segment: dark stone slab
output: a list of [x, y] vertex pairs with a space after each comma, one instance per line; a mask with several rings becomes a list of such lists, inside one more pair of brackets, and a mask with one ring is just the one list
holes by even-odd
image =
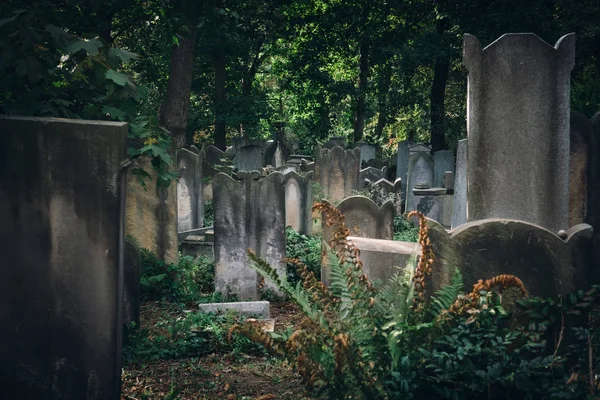
[[126, 158], [127, 124], [123, 123], [42, 118], [0, 118], [0, 255], [0, 305], [0, 398], [6, 400], [56, 400], [60, 399], [119, 400], [120, 394], [123, 293], [124, 225], [124, 201], [126, 173], [122, 166]]
[[140, 285], [141, 273], [141, 265], [140, 250], [137, 244], [133, 240], [126, 239], [125, 246], [124, 275], [124, 309], [123, 324], [128, 325], [134, 322], [138, 327], [140, 324], [140, 315], [141, 293]]

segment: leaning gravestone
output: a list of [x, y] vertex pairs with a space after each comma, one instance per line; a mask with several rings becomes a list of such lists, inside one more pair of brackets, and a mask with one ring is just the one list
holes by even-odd
[[588, 207], [588, 194], [590, 187], [590, 164], [590, 154], [591, 143], [594, 127], [593, 123], [585, 115], [571, 110], [570, 119], [570, 164], [569, 187], [569, 227], [581, 223], [586, 222]]
[[204, 226], [204, 210], [202, 172], [202, 154], [197, 154], [185, 149], [180, 149], [177, 154], [177, 160], [179, 172], [179, 178], [177, 184], [178, 225], [178, 232], [201, 228]]
[[[394, 207], [392, 201], [387, 201], [380, 207], [372, 200], [364, 196], [350, 196], [341, 201], [337, 208], [345, 217], [346, 226], [350, 231], [350, 236], [378, 239], [384, 239], [389, 240], [393, 239], [393, 231]], [[329, 244], [333, 234], [333, 227], [328, 227], [323, 223], [322, 229], [324, 242]], [[326, 262], [322, 262], [321, 279], [325, 284], [329, 284], [329, 273]], [[325, 257], [327, 246], [322, 246], [322, 256]], [[324, 216], [321, 221], [325, 221]]]
[[[213, 180], [214, 208], [214, 249], [216, 266], [215, 271], [215, 289], [225, 294], [236, 294], [239, 300], [258, 300], [260, 279], [256, 271], [249, 266], [251, 262], [247, 254], [249, 248], [269, 263], [285, 280], [286, 274], [286, 263], [281, 261], [285, 258], [285, 195], [284, 176], [276, 171], [261, 179], [258, 171], [237, 173], [239, 179], [235, 179], [224, 173], [217, 174]], [[279, 290], [268, 281], [265, 286], [279, 295]]]
[[444, 176], [447, 171], [451, 171], [453, 173], [455, 169], [453, 152], [449, 150], [441, 150], [434, 152], [433, 156], [434, 162], [434, 172], [433, 187], [438, 188], [443, 187], [443, 182]]
[[297, 173], [293, 171], [285, 174], [285, 194], [286, 226], [290, 226], [299, 233], [305, 235], [310, 235], [312, 232], [312, 192], [313, 172], [309, 172], [303, 175]]
[[579, 224], [568, 229], [562, 237], [542, 227], [522, 221], [499, 219], [490, 219], [465, 223], [449, 233], [438, 223], [428, 220], [430, 240], [432, 244], [434, 257], [432, 281], [432, 292], [450, 282], [455, 268], [461, 269], [465, 288], [470, 288], [480, 279], [484, 280], [503, 274], [513, 275], [521, 279], [530, 294], [544, 298], [570, 294], [582, 289], [589, 288], [589, 278], [592, 266], [589, 262], [589, 251], [593, 228], [586, 224]]
[[468, 151], [469, 157], [468, 180], [468, 221], [491, 218], [506, 218], [530, 222], [556, 232], [567, 227], [569, 211], [569, 133], [570, 73], [574, 63], [575, 47], [575, 34], [564, 35], [553, 48], [535, 34], [504, 34], [483, 50], [477, 38], [468, 34], [464, 36], [464, 63], [468, 71]]
[[115, 122], [16, 117], [0, 119], [0, 251], [2, 255], [0, 289], [0, 398], [10, 400], [106, 399], [116, 400], [120, 399], [121, 354], [123, 299], [124, 205], [126, 177], [127, 123]]
[[356, 148], [346, 150], [338, 146], [336, 146], [331, 149], [322, 149], [317, 147], [315, 151], [315, 180], [320, 184], [326, 198], [333, 203], [340, 201], [346, 197], [353, 195], [354, 191], [359, 190], [360, 183], [360, 150]]
[[427, 184], [431, 187], [433, 183], [434, 163], [433, 158], [428, 152], [417, 152], [409, 156], [408, 178], [405, 210], [407, 211], [411, 211], [415, 210], [414, 205], [414, 199], [413, 190], [416, 184], [419, 183]]
[[457, 148], [456, 169], [456, 175], [454, 181], [454, 203], [452, 217], [451, 228], [454, 229], [467, 221], [467, 153], [468, 143], [466, 138], [462, 140], [459, 140]]

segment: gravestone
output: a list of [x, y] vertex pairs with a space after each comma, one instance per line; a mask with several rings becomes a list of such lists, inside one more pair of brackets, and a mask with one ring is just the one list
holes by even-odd
[[228, 158], [224, 151], [220, 150], [220, 149], [213, 145], [208, 145], [203, 149], [204, 156], [204, 160], [212, 166], [216, 166], [225, 164]]
[[299, 233], [305, 235], [312, 235], [312, 193], [313, 172], [309, 172], [303, 175], [294, 172], [290, 172], [285, 175], [285, 194], [286, 226], [290, 226]]
[[491, 218], [503, 218], [527, 221], [556, 232], [567, 227], [569, 211], [569, 133], [570, 73], [574, 63], [575, 34], [564, 35], [553, 48], [532, 33], [504, 35], [483, 50], [477, 38], [468, 34], [464, 36], [464, 64], [468, 72], [468, 151], [469, 157], [468, 180], [468, 221]]
[[[429, 184], [423, 184], [417, 183], [413, 191], [413, 198], [415, 210], [421, 213], [425, 216], [440, 223], [443, 223], [444, 207], [444, 202], [447, 189], [443, 188], [431, 188]], [[413, 217], [417, 224], [418, 226], [418, 221], [416, 217]]]
[[448, 171], [454, 172], [455, 168], [454, 163], [454, 156], [452, 151], [448, 150], [435, 151], [433, 156], [434, 162], [434, 174], [433, 187], [439, 188], [443, 186], [444, 178], [444, 174]]
[[445, 171], [443, 178], [443, 180], [442, 187], [447, 189], [449, 193], [453, 193], [454, 187], [454, 181], [453, 172], [451, 171]]
[[[385, 203], [380, 207], [370, 199], [364, 196], [350, 196], [341, 201], [337, 208], [345, 216], [346, 226], [350, 231], [350, 236], [378, 239], [384, 239], [389, 240], [393, 239], [393, 230], [394, 208], [393, 203], [389, 201]], [[325, 243], [329, 244], [333, 234], [333, 227], [327, 227], [324, 222], [322, 225], [323, 239]], [[327, 286], [329, 283], [329, 271], [327, 267], [327, 263], [323, 261], [321, 271], [321, 279]], [[327, 246], [322, 246], [322, 254], [323, 260], [326, 256]], [[322, 222], [326, 218], [322, 215]]]
[[265, 153], [265, 165], [271, 165], [276, 168], [284, 166], [289, 159], [292, 153], [292, 149], [286, 142], [284, 138], [283, 134], [277, 134], [275, 139], [273, 143], [266, 148]]
[[454, 181], [454, 204], [453, 208], [451, 228], [454, 229], [467, 221], [467, 153], [468, 143], [466, 138], [458, 141], [456, 163], [456, 175]]
[[539, 226], [523, 221], [499, 219], [490, 219], [464, 223], [449, 233], [438, 223], [428, 220], [429, 237], [433, 247], [434, 259], [432, 281], [432, 292], [450, 281], [456, 266], [461, 270], [465, 288], [471, 288], [479, 279], [486, 280], [504, 273], [516, 276], [522, 280], [530, 295], [544, 298], [570, 294], [580, 289], [585, 290], [589, 289], [591, 264], [589, 262], [589, 251], [592, 234], [592, 227], [586, 224], [580, 224], [568, 229], [563, 239], [554, 233]]
[[365, 189], [367, 179], [371, 184], [381, 179], [385, 179], [387, 176], [387, 167], [383, 167], [382, 169], [379, 169], [371, 167], [368, 167], [360, 170], [360, 189]]
[[[127, 187], [125, 222], [125, 232], [138, 240], [140, 247], [148, 249], [155, 253], [159, 258], [167, 263], [177, 263], [178, 259], [177, 214], [177, 184], [171, 183], [167, 188], [163, 185], [157, 185], [158, 181], [157, 174], [152, 166], [150, 157], [140, 157], [134, 161], [129, 169]], [[138, 177], [132, 173], [135, 168], [142, 168], [151, 175], [145, 180], [146, 189], [139, 183]]]
[[396, 215], [402, 215], [402, 208], [401, 179], [399, 178], [392, 183], [386, 179], [381, 179], [367, 186], [367, 188], [371, 193], [375, 202], [380, 205], [388, 201], [392, 201], [394, 205]]
[[[236, 294], [240, 301], [259, 299], [259, 291], [260, 279], [255, 270], [250, 267], [251, 262], [247, 254], [249, 248], [278, 271], [281, 277], [286, 279], [286, 264], [282, 261], [285, 257], [285, 220], [286, 214], [284, 176], [277, 171], [260, 180], [258, 171], [237, 173], [239, 179], [235, 179], [224, 173], [217, 174], [213, 180], [214, 208], [214, 220], [215, 289], [225, 294]], [[280, 290], [269, 282], [265, 282], [265, 287], [280, 295]]]
[[140, 250], [136, 243], [127, 237], [125, 243], [124, 266], [124, 290], [123, 301], [124, 309], [123, 324], [128, 325], [134, 322], [139, 328], [140, 324], [140, 312], [141, 292], [140, 288], [141, 270]]
[[588, 206], [588, 198], [590, 171], [590, 149], [594, 126], [592, 122], [585, 115], [571, 110], [570, 117], [570, 163], [569, 186], [569, 227], [586, 221]]
[[128, 127], [126, 123], [43, 118], [1, 117], [0, 123], [0, 251], [2, 255], [0, 289], [0, 398], [10, 400], [105, 399], [116, 400], [120, 399], [121, 353], [123, 310], [124, 215]]
[[420, 152], [424, 152], [428, 154], [431, 154], [431, 147], [425, 144], [421, 143], [413, 144], [409, 142], [409, 156], [412, 154]]
[[178, 225], [178, 232], [201, 228], [204, 226], [204, 211], [202, 169], [202, 154], [197, 154], [185, 149], [180, 149], [177, 153], [177, 160], [179, 172], [179, 178], [177, 184]]
[[407, 199], [406, 198], [406, 187], [408, 180], [408, 178], [409, 148], [408, 150], [409, 142], [407, 141], [403, 141], [398, 143], [398, 149], [396, 161], [396, 177], [401, 179], [402, 186], [403, 200]]
[[361, 141], [356, 142], [356, 147], [360, 149], [360, 154], [361, 166], [363, 162], [367, 162], [376, 158], [377, 148], [375, 145], [370, 144], [365, 141], [361, 140]]
[[319, 183], [323, 191], [326, 198], [333, 203], [340, 201], [346, 197], [353, 195], [354, 191], [359, 190], [360, 184], [360, 150], [356, 148], [346, 150], [341, 147], [337, 146], [330, 149], [326, 149], [316, 148], [315, 175], [315, 181]]
[[257, 171], [261, 169], [264, 165], [264, 159], [265, 147], [261, 146], [253, 145], [247, 145], [239, 149], [237, 154], [235, 158], [235, 166], [238, 171]]
[[434, 163], [433, 158], [429, 153], [423, 152], [417, 152], [409, 156], [408, 178], [406, 200], [405, 211], [411, 211], [415, 210], [414, 205], [414, 197], [413, 190], [417, 183], [425, 183], [433, 186], [433, 181]]

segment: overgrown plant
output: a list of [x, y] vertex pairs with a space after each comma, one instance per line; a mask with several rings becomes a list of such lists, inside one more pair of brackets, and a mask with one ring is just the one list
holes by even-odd
[[[234, 325], [229, 332], [230, 339], [239, 333], [261, 344], [271, 352], [287, 359], [299, 374], [309, 391], [333, 399], [360, 398], [366, 399], [415, 398], [477, 399], [482, 398], [505, 399], [508, 392], [515, 398], [574, 398], [596, 390], [573, 378], [568, 382], [571, 373], [564, 366], [564, 355], [554, 354], [549, 343], [540, 339], [540, 328], [532, 334], [528, 322], [514, 326], [515, 322], [502, 306], [502, 292], [507, 288], [517, 288], [523, 297], [527, 294], [524, 285], [517, 277], [504, 275], [477, 283], [470, 294], [462, 295], [462, 277], [457, 269], [450, 283], [430, 296], [426, 295], [428, 278], [432, 271], [434, 257], [425, 218], [419, 213], [411, 213], [409, 217], [416, 216], [420, 222], [420, 256], [417, 263], [414, 254], [405, 269], [399, 269], [384, 287], [372, 283], [363, 271], [359, 251], [347, 240], [349, 230], [341, 213], [326, 202], [314, 205], [314, 210], [323, 212], [328, 226], [333, 228], [332, 239], [326, 247], [325, 263], [329, 273], [330, 286], [326, 287], [300, 260], [288, 260], [296, 266], [301, 280], [292, 286], [280, 277], [275, 269], [250, 251], [250, 257], [259, 273], [276, 284], [304, 312], [305, 318], [297, 329], [283, 334], [269, 334], [252, 325]], [[537, 380], [544, 382], [542, 386], [523, 383]], [[519, 303], [522, 308], [533, 300], [527, 300]], [[589, 339], [583, 331], [577, 337]], [[581, 360], [582, 346], [576, 352]], [[546, 304], [545, 312], [550, 313], [551, 307]], [[460, 379], [468, 380], [468, 384], [460, 384]]]

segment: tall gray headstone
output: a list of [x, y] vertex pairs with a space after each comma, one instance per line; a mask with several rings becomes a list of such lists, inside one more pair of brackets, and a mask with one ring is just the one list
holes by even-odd
[[490, 218], [506, 218], [531, 222], [555, 232], [568, 227], [569, 203], [569, 135], [570, 73], [574, 64], [575, 46], [575, 34], [565, 35], [552, 47], [535, 35], [526, 33], [504, 35], [484, 49], [476, 38], [468, 34], [464, 36], [464, 64], [468, 71], [468, 87], [467, 116], [469, 166], [468, 171], [468, 221]]
[[361, 167], [363, 162], [367, 162], [376, 158], [377, 148], [375, 145], [373, 145], [361, 140], [356, 143], [356, 147], [360, 149], [361, 165]]
[[265, 147], [261, 146], [253, 145], [249, 145], [240, 148], [235, 158], [235, 167], [240, 171], [256, 171], [261, 169], [264, 165], [264, 159]]
[[128, 124], [117, 122], [70, 120], [50, 118], [0, 118], [0, 253], [0, 305], [0, 398], [25, 400], [96, 399], [119, 400], [120, 392], [123, 297], [124, 225], [127, 146]]
[[178, 228], [178, 232], [201, 228], [204, 226], [204, 209], [203, 192], [202, 169], [202, 154], [197, 154], [185, 149], [180, 149], [177, 154], [177, 160], [179, 172], [179, 178], [177, 184]]
[[421, 183], [425, 183], [431, 186], [433, 183], [434, 163], [433, 158], [428, 152], [417, 152], [409, 156], [408, 178], [405, 211], [411, 211], [415, 210], [413, 201], [414, 197], [413, 190], [416, 184]]
[[359, 190], [360, 184], [360, 150], [356, 148], [346, 150], [340, 146], [336, 146], [331, 149], [322, 149], [317, 147], [315, 158], [315, 180], [320, 184], [326, 198], [333, 203], [339, 202], [346, 197], [353, 195], [354, 191]]
[[312, 234], [312, 192], [313, 172], [309, 172], [303, 175], [293, 172], [286, 173], [285, 176], [286, 226], [290, 226], [301, 234], [308, 235]]
[[448, 150], [441, 150], [434, 153], [433, 157], [434, 159], [434, 174], [433, 187], [438, 188], [443, 187], [444, 176], [445, 172], [449, 171], [454, 172], [455, 168], [454, 163], [454, 156], [452, 151]]
[[400, 178], [402, 184], [403, 200], [405, 200], [406, 192], [406, 187], [408, 180], [409, 145], [409, 141], [403, 141], [398, 143], [398, 149], [396, 161], [396, 179]]
[[456, 163], [456, 172], [454, 182], [454, 204], [452, 216], [451, 228], [453, 229], [467, 222], [467, 170], [468, 160], [467, 155], [468, 143], [468, 139], [463, 139], [458, 141]]
[[[260, 296], [259, 287], [260, 279], [255, 270], [250, 267], [250, 261], [247, 254], [249, 248], [278, 270], [283, 280], [286, 276], [286, 264], [282, 261], [285, 257], [285, 220], [286, 216], [284, 176], [277, 171], [260, 180], [258, 171], [237, 173], [239, 179], [235, 179], [224, 173], [217, 174], [213, 180], [214, 214], [215, 289], [225, 294], [236, 294], [240, 300], [258, 300]], [[265, 287], [280, 295], [280, 290], [267, 281]]]

